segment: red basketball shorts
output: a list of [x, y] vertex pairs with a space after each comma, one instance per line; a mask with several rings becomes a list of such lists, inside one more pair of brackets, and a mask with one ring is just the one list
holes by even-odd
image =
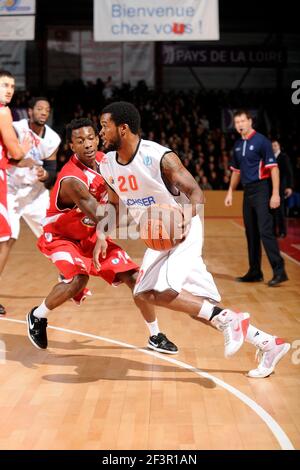
[[116, 244], [107, 239], [108, 244], [106, 257], [104, 260], [100, 255], [99, 260], [101, 264], [101, 270], [97, 271], [93, 263], [93, 251], [95, 244], [95, 236], [89, 238], [81, 241], [71, 240], [53, 237], [51, 240], [51, 234], [47, 233], [47, 240], [44, 233], [38, 240], [38, 247], [42, 253], [52, 261], [66, 280], [70, 280], [75, 276], [79, 274], [90, 275], [100, 277], [110, 284], [119, 283], [116, 278], [119, 273], [125, 272], [133, 270], [138, 271], [140, 266], [134, 263], [126, 252]]

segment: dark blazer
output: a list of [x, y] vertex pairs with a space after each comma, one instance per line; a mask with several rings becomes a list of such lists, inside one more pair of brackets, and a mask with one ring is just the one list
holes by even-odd
[[278, 166], [280, 174], [280, 193], [284, 193], [285, 189], [288, 188], [293, 188], [293, 173], [291, 163], [289, 158], [287, 154], [280, 152], [280, 153], [276, 159]]

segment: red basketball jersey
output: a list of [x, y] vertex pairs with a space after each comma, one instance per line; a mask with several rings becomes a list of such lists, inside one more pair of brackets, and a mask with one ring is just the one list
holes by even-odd
[[[4, 169], [3, 170], [8, 168], [8, 163], [7, 150], [3, 142], [3, 140], [1, 134], [0, 135], [0, 169]], [[5, 107], [6, 106], [1, 103], [0, 104], [0, 108], [3, 107]]]
[[[50, 205], [45, 219], [43, 223], [44, 229], [44, 236], [50, 240], [53, 236], [67, 238], [73, 240], [83, 240], [89, 237], [95, 233], [96, 227], [95, 222], [85, 215], [77, 206], [65, 209], [59, 208], [58, 199], [61, 183], [64, 179], [72, 177], [81, 181], [85, 185], [92, 196], [101, 204], [107, 203], [107, 193], [104, 180], [99, 173], [81, 163], [75, 153], [64, 166], [58, 175], [57, 180], [50, 196]], [[97, 168], [104, 155], [102, 152], [97, 152], [96, 157]]]

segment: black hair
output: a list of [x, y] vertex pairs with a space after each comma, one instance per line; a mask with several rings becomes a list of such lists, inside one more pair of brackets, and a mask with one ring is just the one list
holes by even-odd
[[135, 106], [131, 103], [123, 101], [115, 102], [108, 105], [102, 110], [101, 114], [107, 114], [105, 113], [111, 114], [111, 118], [116, 125], [117, 126], [124, 124], [128, 124], [130, 131], [134, 134], [138, 134], [140, 130], [141, 120], [139, 112]]
[[77, 119], [73, 119], [66, 127], [66, 139], [69, 144], [72, 140], [72, 131], [84, 127], [92, 127], [94, 130], [96, 137], [98, 134], [98, 130], [95, 124], [90, 119], [86, 118], [81, 118]]
[[14, 78], [14, 77], [11, 72], [8, 71], [3, 69], [0, 69], [0, 78], [3, 77], [7, 77], [15, 79]]
[[45, 101], [49, 103], [50, 106], [50, 102], [48, 98], [41, 96], [38, 97], [35, 97], [31, 98], [28, 104], [28, 108], [33, 109], [37, 102], [40, 101]]
[[238, 116], [242, 116], [240, 115], [245, 114], [248, 120], [249, 119], [253, 119], [253, 118], [250, 112], [246, 109], [239, 109], [235, 111], [233, 115], [234, 118]]

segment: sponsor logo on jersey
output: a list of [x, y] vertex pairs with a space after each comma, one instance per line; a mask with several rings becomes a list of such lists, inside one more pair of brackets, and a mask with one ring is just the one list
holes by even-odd
[[44, 235], [45, 238], [47, 242], [51, 242], [53, 237], [52, 238], [52, 234], [48, 232], [47, 231]]
[[91, 219], [89, 217], [85, 216], [81, 221], [83, 225], [90, 227], [94, 227], [95, 226], [95, 222]]
[[115, 265], [119, 263], [120, 262], [119, 258], [115, 258], [111, 260], [111, 263]]
[[111, 176], [108, 177], [108, 182], [110, 185], [114, 185], [114, 178]]
[[29, 154], [31, 157], [33, 159], [38, 162], [41, 161], [42, 161], [42, 156], [40, 150], [36, 147], [33, 146], [29, 152]]
[[250, 145], [249, 149], [252, 150], [254, 149], [254, 146], [252, 145]]
[[152, 157], [150, 156], [144, 156], [143, 161], [144, 165], [147, 167], [151, 166], [152, 164]]
[[153, 196], [149, 196], [147, 197], [135, 199], [128, 198], [126, 201], [126, 205], [129, 206], [145, 206], [145, 207], [149, 206], [153, 204], [156, 204], [155, 200]]

